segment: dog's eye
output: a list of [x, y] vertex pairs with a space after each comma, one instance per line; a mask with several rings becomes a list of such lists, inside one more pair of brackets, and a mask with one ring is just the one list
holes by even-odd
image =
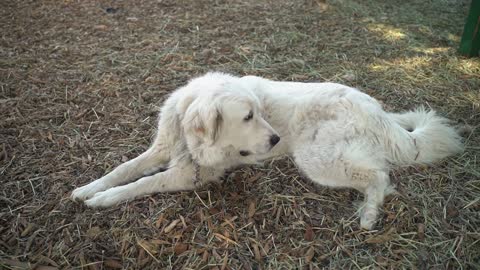
[[252, 119], [253, 117], [253, 111], [250, 111], [248, 115], [245, 117], [244, 118], [245, 121], [248, 121]]

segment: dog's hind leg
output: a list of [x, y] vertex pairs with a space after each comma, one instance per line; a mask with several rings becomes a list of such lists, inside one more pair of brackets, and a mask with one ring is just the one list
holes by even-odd
[[119, 203], [123, 201], [132, 200], [137, 197], [149, 194], [167, 192], [192, 190], [196, 188], [196, 180], [199, 180], [203, 184], [214, 181], [219, 179], [224, 172], [223, 170], [215, 170], [211, 168], [207, 168], [203, 167], [199, 168], [198, 174], [199, 179], [195, 179], [196, 175], [194, 164], [181, 165], [180, 164], [174, 166], [168, 170], [151, 176], [144, 177], [135, 182], [125, 185], [116, 187], [97, 193], [90, 199], [85, 202], [88, 207], [108, 207]]
[[[383, 204], [384, 198], [390, 192], [393, 190], [390, 186], [390, 182], [388, 174], [384, 172], [380, 171], [368, 173], [364, 176], [368, 176], [368, 183], [366, 187], [364, 192], [365, 196], [365, 202], [360, 209], [360, 226], [365, 229], [370, 230], [376, 222], [379, 210], [379, 207]], [[353, 178], [352, 181], [356, 181]], [[354, 178], [355, 176], [351, 177]]]
[[365, 202], [363, 206], [360, 210], [360, 224], [363, 229], [371, 229], [376, 221], [378, 213], [378, 208], [382, 205], [385, 195], [392, 190], [387, 172], [387, 166], [385, 160], [379, 151], [375, 147], [359, 141], [347, 142], [342, 141], [335, 144], [329, 143], [318, 145], [308, 145], [300, 147], [293, 153], [297, 164], [301, 170], [305, 172], [310, 179], [315, 182], [324, 185], [332, 187], [341, 187], [354, 188], [365, 194]]
[[343, 149], [342, 155], [343, 157], [339, 167], [343, 167], [347, 181], [349, 186], [354, 188], [365, 194], [365, 202], [359, 211], [360, 215], [360, 226], [365, 229], [370, 230], [376, 222], [379, 210], [383, 203], [385, 196], [394, 190], [390, 183], [390, 179], [388, 173], [388, 166], [386, 162], [386, 158], [383, 156], [382, 151], [373, 145], [360, 140], [349, 143]]
[[86, 185], [76, 189], [73, 191], [71, 197], [75, 200], [85, 200], [92, 197], [95, 193], [106, 190], [112, 187], [136, 180], [137, 179], [146, 175], [148, 175], [168, 167], [169, 155], [165, 152], [170, 151], [167, 146], [163, 145], [158, 135], [157, 138], [149, 149], [137, 157], [120, 165], [106, 175]]

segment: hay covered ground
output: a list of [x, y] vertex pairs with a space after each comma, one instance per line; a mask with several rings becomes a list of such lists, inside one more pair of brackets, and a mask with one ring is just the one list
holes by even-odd
[[101, 176], [122, 162], [136, 156], [147, 148], [154, 132], [158, 107], [169, 92], [182, 85], [190, 78], [210, 70], [228, 71], [238, 75], [251, 74], [280, 80], [340, 82], [357, 87], [377, 98], [390, 110], [405, 110], [421, 104], [433, 108], [452, 119], [464, 121], [473, 126], [480, 125], [480, 64], [478, 59], [465, 59], [456, 53], [469, 1], [436, 0], [432, 1], [412, 0], [403, 1], [317, 0], [295, 1], [250, 0], [246, 1], [219, 0], [45, 1], [3, 1], [0, 16], [0, 268], [162, 269], [316, 269], [324, 267], [335, 269], [480, 269], [480, 141], [476, 130], [467, 136], [465, 153], [430, 167], [401, 168], [392, 172], [391, 177], [398, 187], [399, 194], [389, 197], [383, 206], [381, 219], [373, 232], [359, 230], [356, 208], [363, 196], [351, 189], [334, 190], [314, 185], [299, 175], [291, 160], [281, 159], [258, 167], [241, 169], [228, 176], [225, 183], [201, 191], [154, 195], [104, 210], [92, 210], [68, 199], [72, 190]]

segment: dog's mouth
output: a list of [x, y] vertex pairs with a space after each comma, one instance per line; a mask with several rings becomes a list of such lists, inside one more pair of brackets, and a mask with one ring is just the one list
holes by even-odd
[[238, 152], [240, 156], [245, 157], [253, 155], [263, 155], [268, 153], [273, 147], [274, 146], [269, 146], [263, 151], [254, 151], [254, 152], [246, 150], [241, 150]]
[[273, 149], [279, 142], [280, 141], [280, 137], [277, 135], [275, 134], [270, 136], [268, 142], [264, 144], [261, 148], [264, 151], [252, 151], [254, 152], [247, 150], [240, 150], [239, 153], [241, 156], [245, 157], [253, 154], [258, 155], [262, 155], [267, 153]]

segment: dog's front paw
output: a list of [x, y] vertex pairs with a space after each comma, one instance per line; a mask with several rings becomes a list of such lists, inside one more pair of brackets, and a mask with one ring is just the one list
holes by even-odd
[[93, 197], [85, 201], [85, 203], [88, 207], [95, 208], [101, 207], [103, 208], [113, 206], [123, 201], [125, 201], [129, 199], [129, 197], [126, 191], [123, 187], [117, 187], [109, 189], [108, 190], [96, 193]]
[[98, 182], [95, 181], [89, 184], [75, 189], [72, 193], [71, 198], [76, 201], [84, 201], [90, 198], [91, 198], [97, 193], [106, 189], [106, 187]]

